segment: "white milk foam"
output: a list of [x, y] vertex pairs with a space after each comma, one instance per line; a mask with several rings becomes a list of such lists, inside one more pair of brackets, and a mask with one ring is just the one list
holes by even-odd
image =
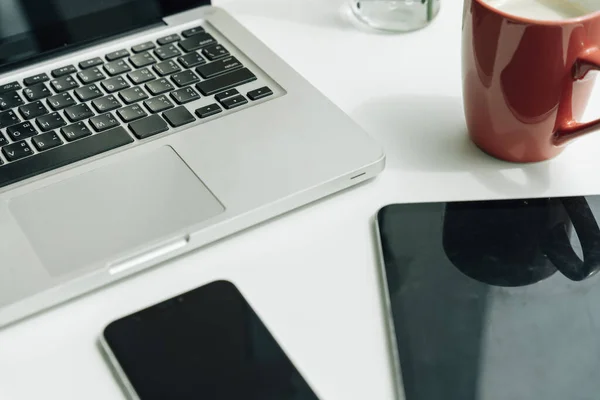
[[586, 15], [600, 9], [600, 1], [588, 0], [483, 0], [488, 4], [493, 7], [506, 13], [520, 17], [537, 20], [551, 20], [555, 21], [560, 20], [579, 17]]

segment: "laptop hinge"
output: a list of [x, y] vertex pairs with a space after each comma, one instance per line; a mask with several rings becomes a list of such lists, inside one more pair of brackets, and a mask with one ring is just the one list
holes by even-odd
[[0, 66], [0, 80], [4, 73], [8, 73], [15, 70], [42, 62], [54, 59], [82, 50], [123, 38], [143, 32], [165, 26], [165, 21], [161, 21], [138, 28], [132, 29], [125, 32], [109, 36], [99, 39], [75, 45], [67, 46], [52, 51], [48, 51], [21, 61], [3, 65]]

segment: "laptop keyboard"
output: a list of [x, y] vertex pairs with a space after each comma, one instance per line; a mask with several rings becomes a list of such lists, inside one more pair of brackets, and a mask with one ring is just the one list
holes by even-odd
[[[267, 87], [257, 88], [245, 94], [239, 92], [236, 87], [257, 80], [256, 76], [211, 35], [199, 26], [160, 38], [106, 54], [103, 58], [97, 57], [28, 77], [20, 81], [8, 82], [0, 86], [0, 188], [99, 154], [194, 122], [272, 95], [272, 90]], [[183, 104], [211, 96], [214, 102], [197, 109], [193, 115]]]

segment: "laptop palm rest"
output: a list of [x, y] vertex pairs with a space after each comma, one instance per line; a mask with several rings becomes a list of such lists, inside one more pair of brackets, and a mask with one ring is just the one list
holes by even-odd
[[225, 211], [221, 204], [171, 147], [161, 147], [142, 156], [100, 168], [15, 198], [9, 204], [10, 209], [44, 266], [53, 277], [72, 273], [79, 269], [99, 264], [104, 265], [118, 257], [183, 232], [188, 228]]

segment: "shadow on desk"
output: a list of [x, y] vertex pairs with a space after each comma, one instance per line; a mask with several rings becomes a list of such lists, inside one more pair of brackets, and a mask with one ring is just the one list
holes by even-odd
[[[469, 173], [482, 184], [498, 194], [511, 194], [520, 192], [526, 187], [529, 191], [544, 192], [549, 186], [550, 164], [546, 162], [533, 164], [518, 164], [505, 162], [494, 158], [484, 153], [471, 142], [468, 136], [464, 118], [462, 100], [458, 97], [406, 95], [390, 97], [375, 98], [356, 108], [350, 115], [357, 122], [383, 146], [387, 155], [387, 168], [415, 172], [453, 173], [460, 172]], [[525, 182], [513, 180], [502, 173], [520, 170], [525, 177]]]

